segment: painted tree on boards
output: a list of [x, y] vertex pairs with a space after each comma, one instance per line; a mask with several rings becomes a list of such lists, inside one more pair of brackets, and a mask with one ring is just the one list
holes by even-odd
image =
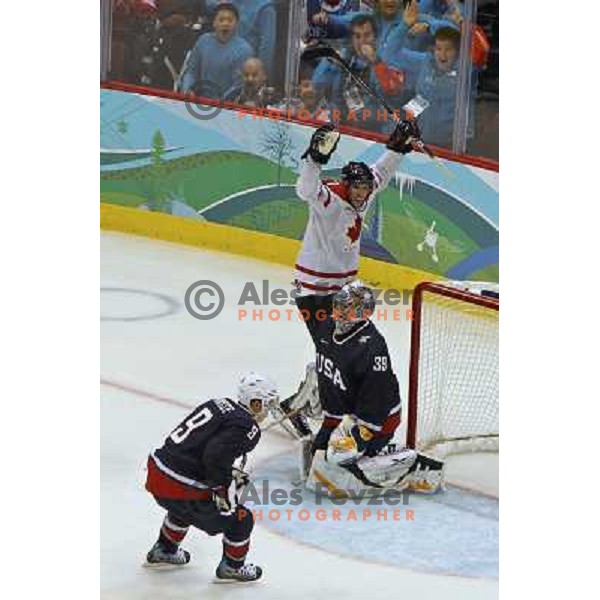
[[268, 120], [262, 133], [260, 141], [260, 148], [271, 160], [277, 164], [277, 185], [281, 186], [282, 171], [283, 167], [298, 168], [297, 150], [290, 134], [290, 125], [288, 122], [276, 120]]
[[164, 158], [166, 147], [166, 142], [161, 130], [156, 130], [152, 138], [151, 159], [152, 167], [153, 191], [151, 199], [154, 208], [158, 210], [165, 210], [167, 197], [166, 192], [166, 162]]

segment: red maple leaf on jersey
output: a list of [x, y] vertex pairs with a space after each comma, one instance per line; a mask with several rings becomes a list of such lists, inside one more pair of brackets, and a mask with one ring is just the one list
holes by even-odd
[[355, 243], [360, 237], [362, 226], [362, 218], [357, 215], [353, 224], [348, 228], [346, 233], [351, 242], [351, 243]]

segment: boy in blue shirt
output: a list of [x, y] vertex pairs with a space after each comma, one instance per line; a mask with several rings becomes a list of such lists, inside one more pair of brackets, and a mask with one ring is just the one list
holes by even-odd
[[[457, 86], [459, 77], [458, 64], [461, 37], [459, 31], [452, 27], [442, 27], [435, 33], [435, 45], [432, 54], [426, 59], [419, 76], [416, 87], [416, 93], [425, 99], [430, 104], [418, 118], [418, 123], [422, 133], [423, 139], [430, 143], [448, 147], [452, 145]], [[473, 75], [471, 89], [475, 89], [476, 79]]]
[[189, 57], [181, 82], [181, 91], [185, 93], [192, 92], [199, 96], [209, 98], [222, 99], [227, 90], [241, 82], [243, 65], [247, 59], [254, 55], [250, 44], [236, 33], [239, 17], [238, 9], [231, 3], [222, 3], [217, 7], [213, 21], [213, 31], [200, 36]]
[[[275, 57], [276, 51], [277, 19], [276, 9], [273, 0], [231, 0], [239, 15], [238, 34], [248, 42], [252, 48], [253, 54], [261, 60], [267, 72], [268, 77], [271, 81], [274, 76]], [[220, 0], [207, 0], [207, 6], [212, 9], [218, 6]]]

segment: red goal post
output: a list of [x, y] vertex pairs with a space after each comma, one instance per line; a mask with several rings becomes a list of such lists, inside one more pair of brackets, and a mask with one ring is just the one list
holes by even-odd
[[[498, 337], [499, 299], [486, 295], [486, 284], [423, 282], [415, 288], [412, 305], [413, 313], [411, 337], [407, 431], [407, 447], [439, 454], [448, 454], [467, 451], [497, 450], [499, 442]], [[497, 290], [497, 284], [487, 284], [493, 288]]]

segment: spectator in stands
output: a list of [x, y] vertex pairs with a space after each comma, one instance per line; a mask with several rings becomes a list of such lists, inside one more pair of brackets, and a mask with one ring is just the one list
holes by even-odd
[[427, 29], [422, 21], [417, 0], [413, 0], [405, 5], [404, 0], [377, 0], [375, 12], [378, 18], [378, 24], [383, 31], [380, 41], [380, 51], [382, 55], [389, 55], [393, 51], [390, 47], [390, 41], [395, 37], [403, 40], [401, 46], [413, 50], [424, 50], [431, 41]]
[[157, 12], [156, 0], [113, 0], [113, 13], [111, 51], [111, 69], [110, 78], [131, 83], [149, 84], [145, 77], [143, 59], [151, 50], [148, 38], [148, 30], [155, 21]]
[[[458, 81], [458, 61], [461, 35], [459, 31], [452, 27], [442, 27], [435, 33], [435, 45], [432, 53], [424, 63], [416, 87], [416, 92], [430, 104], [418, 118], [418, 122], [424, 140], [428, 143], [449, 147], [452, 143], [455, 108], [456, 104], [456, 93]], [[473, 89], [475, 88], [476, 78], [472, 78]]]
[[281, 110], [289, 110], [295, 116], [304, 120], [316, 120], [325, 122], [331, 119], [326, 102], [318, 94], [313, 84], [311, 74], [308, 70], [304, 70], [300, 75], [299, 83], [297, 91], [297, 96], [289, 101], [289, 105], [285, 104], [281, 106]]
[[[272, 80], [274, 76], [274, 69], [276, 46], [277, 20], [274, 0], [231, 0], [237, 9], [240, 15], [238, 32], [250, 45], [253, 49], [253, 54], [261, 60], [265, 66], [269, 79]], [[216, 8], [219, 4], [219, 0], [206, 0], [208, 8]]]
[[[345, 27], [342, 33], [337, 36], [332, 36], [328, 26], [329, 16], [334, 17], [334, 23], [339, 22], [335, 19], [350, 13], [350, 19], [356, 16], [360, 3], [355, 0], [307, 0], [308, 30], [306, 36], [308, 40], [318, 40], [326, 38], [343, 37], [349, 33], [349, 21], [344, 21]], [[335, 30], [335, 24], [331, 26]]]
[[264, 66], [261, 60], [253, 57], [246, 60], [243, 66], [243, 81], [228, 91], [225, 96], [225, 100], [233, 102], [247, 107], [264, 108], [272, 105], [274, 101], [274, 88], [267, 86], [267, 74]]
[[435, 19], [439, 20], [450, 21], [458, 23], [462, 20], [462, 11], [458, 0], [419, 0], [419, 4], [421, 12]]
[[[394, 52], [398, 52], [404, 47], [414, 50], [425, 50], [432, 42], [432, 38], [429, 33], [429, 27], [421, 17], [417, 0], [413, 0], [404, 8], [404, 0], [375, 0], [375, 8], [372, 13], [377, 25], [379, 33], [379, 44], [378, 51], [381, 56], [390, 55]], [[322, 11], [312, 17], [312, 25], [326, 27], [328, 38], [335, 39], [348, 37], [352, 19], [359, 14], [372, 14], [364, 11], [360, 13], [355, 12], [335, 14]], [[388, 49], [389, 43], [393, 39], [393, 48]]]
[[252, 48], [236, 31], [239, 20], [239, 15], [236, 7], [231, 3], [225, 3], [219, 5], [215, 13], [213, 21], [213, 31], [200, 36], [190, 55], [181, 80], [181, 91], [185, 93], [192, 92], [199, 96], [210, 98], [223, 98], [226, 92], [240, 82], [242, 78], [241, 73], [245, 61], [253, 55]]
[[[387, 119], [381, 117], [382, 109], [372, 96], [364, 92], [346, 72], [328, 61], [321, 61], [313, 76], [313, 84], [317, 93], [326, 98], [333, 120], [352, 126], [378, 131], [388, 130]], [[378, 93], [394, 103], [393, 98], [401, 91], [403, 80], [402, 73], [388, 66], [379, 56], [377, 50], [377, 28], [375, 18], [367, 14], [356, 15], [351, 24], [352, 46], [345, 56], [354, 72], [365, 81], [369, 82]]]
[[[419, 0], [426, 7], [429, 14], [425, 16], [430, 32], [434, 35], [440, 27], [453, 27], [462, 32], [463, 20], [463, 14], [458, 0]], [[476, 24], [472, 24], [472, 29], [471, 60], [474, 67], [480, 69], [486, 66], [490, 49], [490, 43], [483, 28]]]
[[204, 20], [206, 13], [204, 0], [160, 0], [158, 7], [159, 26], [156, 30], [152, 46], [156, 49], [154, 76], [152, 86], [171, 89], [177, 84], [187, 55], [197, 41], [199, 34], [204, 32], [205, 26]]
[[[458, 0], [419, 0], [419, 22], [413, 27], [412, 32], [421, 34], [421, 41], [427, 41], [427, 45], [431, 45], [436, 32], [440, 27], [454, 27], [460, 30], [460, 24], [462, 20], [462, 12]], [[413, 45], [413, 49], [426, 49], [423, 47], [417, 48]]]
[[313, 84], [311, 77], [305, 76], [300, 79], [298, 89], [299, 104], [295, 108], [295, 114], [303, 118], [312, 119], [327, 120], [327, 114], [326, 105], [322, 103]]

